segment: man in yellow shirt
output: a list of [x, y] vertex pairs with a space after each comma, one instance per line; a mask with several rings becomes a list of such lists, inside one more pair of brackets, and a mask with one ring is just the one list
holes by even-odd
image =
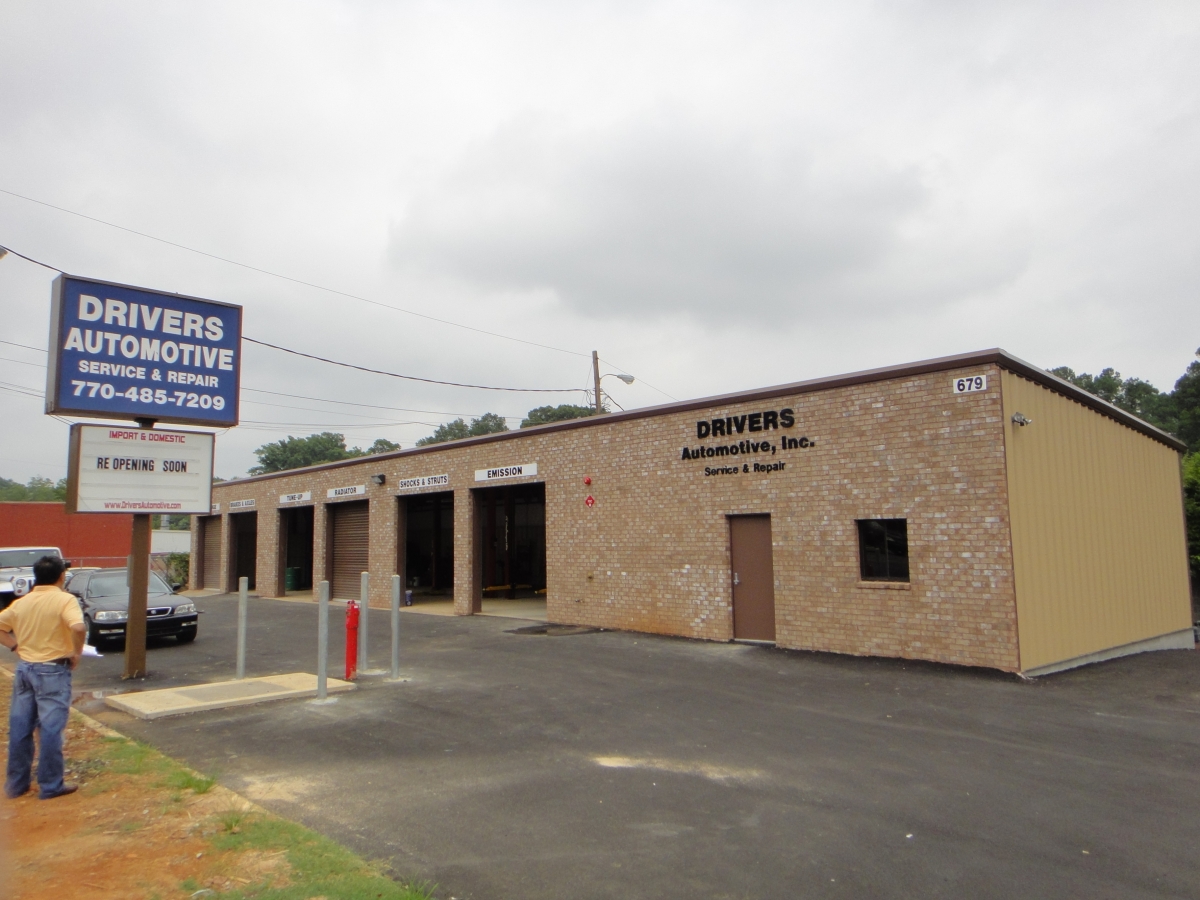
[[87, 631], [76, 597], [62, 590], [67, 564], [58, 557], [44, 556], [34, 564], [35, 587], [0, 613], [0, 643], [20, 656], [14, 680], [10, 712], [8, 756], [5, 794], [12, 799], [28, 793], [31, 783], [35, 728], [39, 730], [39, 754], [37, 774], [40, 799], [50, 799], [75, 792], [78, 786], [64, 783], [62, 740], [70, 709], [72, 673], [81, 657]]

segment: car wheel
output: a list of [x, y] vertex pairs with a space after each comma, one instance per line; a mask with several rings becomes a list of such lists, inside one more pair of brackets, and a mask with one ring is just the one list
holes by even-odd
[[196, 628], [179, 633], [176, 637], [178, 643], [185, 644], [193, 642], [197, 635]]

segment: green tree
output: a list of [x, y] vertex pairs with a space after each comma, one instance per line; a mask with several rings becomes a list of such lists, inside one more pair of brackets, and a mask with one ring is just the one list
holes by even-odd
[[[1184, 459], [1184, 497], [1188, 544], [1188, 550], [1191, 567], [1193, 591], [1200, 591], [1200, 452], [1193, 452]], [[1194, 602], [1200, 597], [1194, 595]]]
[[34, 476], [24, 485], [12, 480], [0, 478], [0, 501], [51, 502], [60, 502], [66, 499], [66, 477], [56, 482], [48, 478]]
[[1152, 384], [1139, 378], [1122, 379], [1121, 373], [1110, 367], [1103, 369], [1099, 375], [1084, 373], [1077, 374], [1069, 367], [1063, 366], [1050, 370], [1052, 374], [1064, 379], [1163, 430], [1174, 432], [1177, 427], [1176, 404], [1173, 395], [1160, 391]]
[[344, 434], [324, 432], [301, 438], [290, 436], [284, 440], [265, 444], [254, 451], [259, 460], [259, 465], [252, 467], [249, 471], [252, 476], [287, 470], [360, 456], [363, 452], [357, 448], [350, 449], [346, 448]]
[[[1172, 397], [1175, 406], [1177, 426], [1175, 432], [1179, 438], [1185, 442], [1192, 453], [1200, 452], [1200, 361], [1193, 361], [1174, 386]], [[1200, 348], [1195, 355], [1200, 356]]]
[[437, 426], [433, 434], [417, 441], [417, 446], [424, 446], [493, 433], [505, 432], [509, 430], [505, 418], [497, 414], [489, 412], [477, 418], [473, 419], [469, 425], [461, 418]]
[[401, 450], [401, 445], [383, 438], [379, 438], [364, 452], [368, 455], [378, 454]]
[[544, 406], [529, 410], [528, 415], [519, 425], [523, 428], [596, 415], [595, 407], [588, 406], [581, 406], [570, 404], [562, 404], [558, 406]]

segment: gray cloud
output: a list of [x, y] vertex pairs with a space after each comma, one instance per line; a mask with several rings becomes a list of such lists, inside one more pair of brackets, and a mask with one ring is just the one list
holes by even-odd
[[759, 134], [725, 135], [684, 114], [662, 114], [601, 132], [574, 132], [540, 119], [520, 118], [474, 146], [460, 164], [432, 187], [417, 194], [391, 233], [390, 255], [396, 266], [463, 279], [489, 290], [552, 290], [567, 307], [588, 315], [651, 316], [684, 313], [714, 324], [750, 303], [765, 313], [786, 318], [824, 313], [831, 302], [850, 312], [879, 307], [916, 293], [935, 303], [1015, 276], [1022, 262], [1002, 244], [964, 268], [961, 257], [912, 272], [913, 253], [930, 263], [928, 252], [903, 233], [930, 212], [933, 192], [916, 166], [894, 167], [867, 157], [831, 159], [815, 140], [763, 141]]

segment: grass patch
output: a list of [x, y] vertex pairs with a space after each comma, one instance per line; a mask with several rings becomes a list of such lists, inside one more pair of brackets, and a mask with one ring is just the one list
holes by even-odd
[[290, 885], [278, 888], [264, 887], [223, 893], [222, 897], [232, 900], [305, 900], [319, 895], [331, 900], [430, 900], [433, 896], [430, 885], [398, 884], [377, 868], [342, 846], [295, 823], [266, 816], [247, 815], [239, 820], [237, 834], [228, 829], [213, 836], [211, 843], [218, 850], [230, 851], [245, 850], [271, 851], [286, 850], [290, 868]]
[[166, 774], [174, 770], [179, 770], [179, 766], [149, 746], [140, 742], [121, 738], [106, 738], [107, 749], [105, 755], [111, 770], [117, 774], [134, 775], [149, 775]]
[[[204, 823], [197, 823], [210, 849], [203, 855], [217, 866], [218, 874], [234, 863], [240, 853], [283, 854], [288, 870], [279, 879], [266, 874], [260, 882], [240, 887], [208, 888], [221, 900], [308, 900], [319, 897], [328, 900], [433, 900], [433, 886], [399, 883], [387, 875], [382, 866], [370, 863], [339, 844], [293, 822], [234, 806], [208, 815]], [[157, 803], [178, 803], [188, 790], [197, 795], [211, 792], [217, 779], [195, 773], [143, 743], [121, 737], [107, 737], [103, 740], [99, 769], [114, 774], [140, 777], [161, 792]], [[115, 828], [122, 834], [134, 835], [145, 827], [144, 821], [124, 821]], [[205, 885], [190, 877], [179, 885], [189, 894], [205, 889]], [[169, 813], [168, 805], [162, 807], [163, 814]]]
[[170, 773], [167, 777], [165, 785], [178, 791], [189, 790], [198, 795], [208, 793], [216, 783], [216, 778], [204, 776], [185, 769], [180, 769]]

